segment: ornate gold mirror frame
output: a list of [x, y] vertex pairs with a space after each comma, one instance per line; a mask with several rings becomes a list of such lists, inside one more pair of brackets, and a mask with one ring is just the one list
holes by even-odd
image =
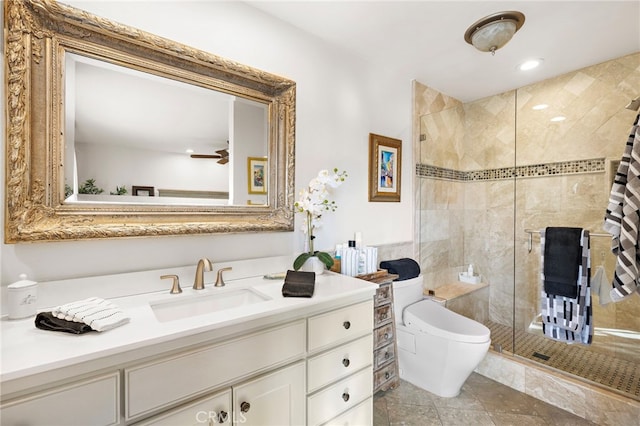
[[[5, 243], [124, 237], [268, 231], [291, 231], [293, 227], [295, 116], [295, 82], [129, 27], [107, 20], [51, 0], [5, 0], [6, 134], [6, 184]], [[91, 204], [64, 203], [64, 57], [67, 52], [77, 53], [142, 71], [264, 103], [268, 108], [269, 123], [267, 201], [265, 205], [231, 206], [198, 206]]]

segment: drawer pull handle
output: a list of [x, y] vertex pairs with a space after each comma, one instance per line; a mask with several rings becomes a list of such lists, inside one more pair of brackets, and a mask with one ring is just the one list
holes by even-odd
[[250, 409], [250, 403], [243, 401], [240, 405], [240, 409], [242, 413], [247, 413]]
[[348, 358], [344, 358], [342, 361], [342, 364], [345, 366], [343, 367], [348, 367], [350, 364], [350, 360]]
[[343, 326], [345, 329], [349, 329], [351, 326], [351, 325], [350, 321], [345, 321], [344, 323], [343, 321]]
[[346, 392], [342, 394], [342, 398], [346, 403], [349, 400], [350, 396], [347, 392]]
[[385, 313], [386, 314], [381, 314], [380, 316], [380, 320], [384, 320], [387, 319], [387, 314]]
[[218, 423], [222, 423], [226, 422], [226, 421], [228, 417], [228, 413], [225, 411], [220, 411], [218, 414]]
[[384, 357], [385, 359], [389, 359], [390, 358], [390, 354], [389, 352], [385, 352]]
[[385, 372], [385, 379], [389, 379], [390, 375], [390, 374], [389, 372]]
[[384, 335], [384, 339], [387, 340], [389, 339], [389, 333], [385, 333]]

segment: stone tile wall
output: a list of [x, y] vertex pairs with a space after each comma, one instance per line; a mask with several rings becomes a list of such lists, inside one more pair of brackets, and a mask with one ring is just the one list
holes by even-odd
[[[509, 92], [466, 104], [447, 97], [418, 82], [414, 82], [414, 156], [417, 160], [415, 180], [416, 212], [416, 248], [425, 276], [425, 288], [434, 289], [450, 282], [471, 262], [489, 285], [489, 316], [493, 321], [511, 326], [513, 322], [513, 301], [516, 300], [516, 327], [525, 327], [536, 318], [538, 310], [538, 288], [540, 265], [539, 239], [534, 234], [530, 251], [528, 229], [538, 230], [548, 226], [578, 226], [602, 234], [602, 222], [614, 173], [636, 113], [623, 107], [640, 93], [640, 52], [582, 69]], [[600, 307], [597, 296], [594, 300], [594, 319], [596, 327], [625, 329], [640, 332], [637, 299]], [[603, 266], [609, 279], [613, 277], [615, 258], [610, 252], [608, 237], [593, 237], [592, 242], [592, 269]], [[616, 356], [640, 357], [640, 347], [622, 343], [613, 336], [599, 336], [594, 344]], [[549, 104], [547, 109], [533, 110], [533, 105]], [[566, 116], [565, 121], [551, 122], [551, 117]]]

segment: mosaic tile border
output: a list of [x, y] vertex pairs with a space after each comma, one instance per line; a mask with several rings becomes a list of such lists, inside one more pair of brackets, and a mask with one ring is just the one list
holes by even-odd
[[586, 173], [601, 172], [605, 172], [605, 158], [595, 158], [597, 159], [576, 160], [561, 162], [535, 164], [522, 166], [492, 169], [465, 172], [452, 169], [443, 168], [426, 164], [416, 164], [416, 168], [415, 172], [418, 177], [424, 177], [460, 181], [473, 181], [498, 180], [518, 178], [555, 176]]

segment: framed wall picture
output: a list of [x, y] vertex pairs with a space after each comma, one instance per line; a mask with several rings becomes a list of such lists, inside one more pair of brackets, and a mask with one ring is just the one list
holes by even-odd
[[370, 133], [369, 136], [369, 201], [380, 202], [400, 202], [401, 174], [401, 153], [402, 141], [400, 140]]
[[153, 186], [132, 186], [132, 195], [137, 196], [153, 196], [155, 195], [155, 191]]
[[267, 157], [248, 157], [247, 165], [248, 175], [248, 194], [267, 194]]

